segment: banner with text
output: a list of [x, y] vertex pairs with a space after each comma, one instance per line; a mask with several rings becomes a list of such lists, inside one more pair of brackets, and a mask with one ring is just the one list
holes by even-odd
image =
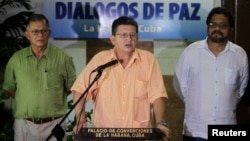
[[206, 19], [209, 11], [213, 8], [214, 2], [213, 0], [144, 0], [140, 1], [128, 0], [124, 1], [120, 0], [113, 1], [105, 0], [100, 1], [96, 0], [52, 0], [44, 0], [44, 14], [49, 19], [51, 28], [52, 30], [51, 37], [56, 38], [110, 38], [112, 21], [120, 16], [128, 16], [136, 20], [139, 26], [139, 38], [150, 39], [201, 39], [206, 37]]

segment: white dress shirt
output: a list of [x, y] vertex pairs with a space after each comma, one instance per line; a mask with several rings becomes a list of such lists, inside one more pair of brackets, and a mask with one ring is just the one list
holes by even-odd
[[185, 104], [185, 112], [183, 132], [186, 136], [199, 137], [207, 139], [208, 125], [223, 124], [236, 124], [236, 105], [244, 93], [248, 80], [248, 60], [246, 52], [239, 46], [229, 41], [228, 42], [225, 49], [216, 57], [209, 49], [207, 43], [207, 38], [193, 43], [186, 48], [181, 55], [177, 64], [174, 80], [174, 86], [177, 92], [183, 100]]

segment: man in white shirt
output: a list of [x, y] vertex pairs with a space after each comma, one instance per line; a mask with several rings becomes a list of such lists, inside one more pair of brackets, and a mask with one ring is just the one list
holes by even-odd
[[248, 58], [246, 53], [243, 48], [229, 41], [229, 34], [233, 31], [234, 23], [234, 19], [231, 13], [226, 9], [221, 7], [217, 7], [212, 9], [208, 15], [206, 22], [207, 26], [207, 38], [203, 40], [192, 43], [185, 49], [180, 57], [176, 67], [176, 70], [174, 80], [174, 86], [177, 92], [183, 100], [185, 104], [185, 114], [183, 128], [183, 141], [207, 141], [208, 137], [208, 125], [227, 124], [236, 124], [236, 106], [240, 99], [243, 95], [248, 82], [249, 73], [248, 66]]

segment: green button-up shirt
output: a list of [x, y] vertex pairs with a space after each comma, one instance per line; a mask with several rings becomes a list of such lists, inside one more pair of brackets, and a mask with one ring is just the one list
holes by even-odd
[[51, 45], [48, 45], [41, 59], [37, 60], [33, 54], [30, 47], [25, 48], [15, 53], [11, 58], [8, 63], [6, 67], [4, 79], [3, 89], [8, 90], [15, 91], [15, 96], [13, 104], [13, 114], [15, 118], [36, 118], [55, 117], [64, 115], [67, 111], [67, 95], [66, 91], [69, 90], [76, 78], [75, 69], [74, 63], [72, 58], [59, 48], [55, 47]]

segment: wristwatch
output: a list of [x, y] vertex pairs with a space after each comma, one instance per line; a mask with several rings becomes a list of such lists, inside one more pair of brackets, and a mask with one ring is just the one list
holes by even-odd
[[168, 124], [166, 120], [164, 120], [162, 121], [158, 122], [157, 121], [156, 126], [161, 125], [165, 126], [165, 127], [169, 128]]

